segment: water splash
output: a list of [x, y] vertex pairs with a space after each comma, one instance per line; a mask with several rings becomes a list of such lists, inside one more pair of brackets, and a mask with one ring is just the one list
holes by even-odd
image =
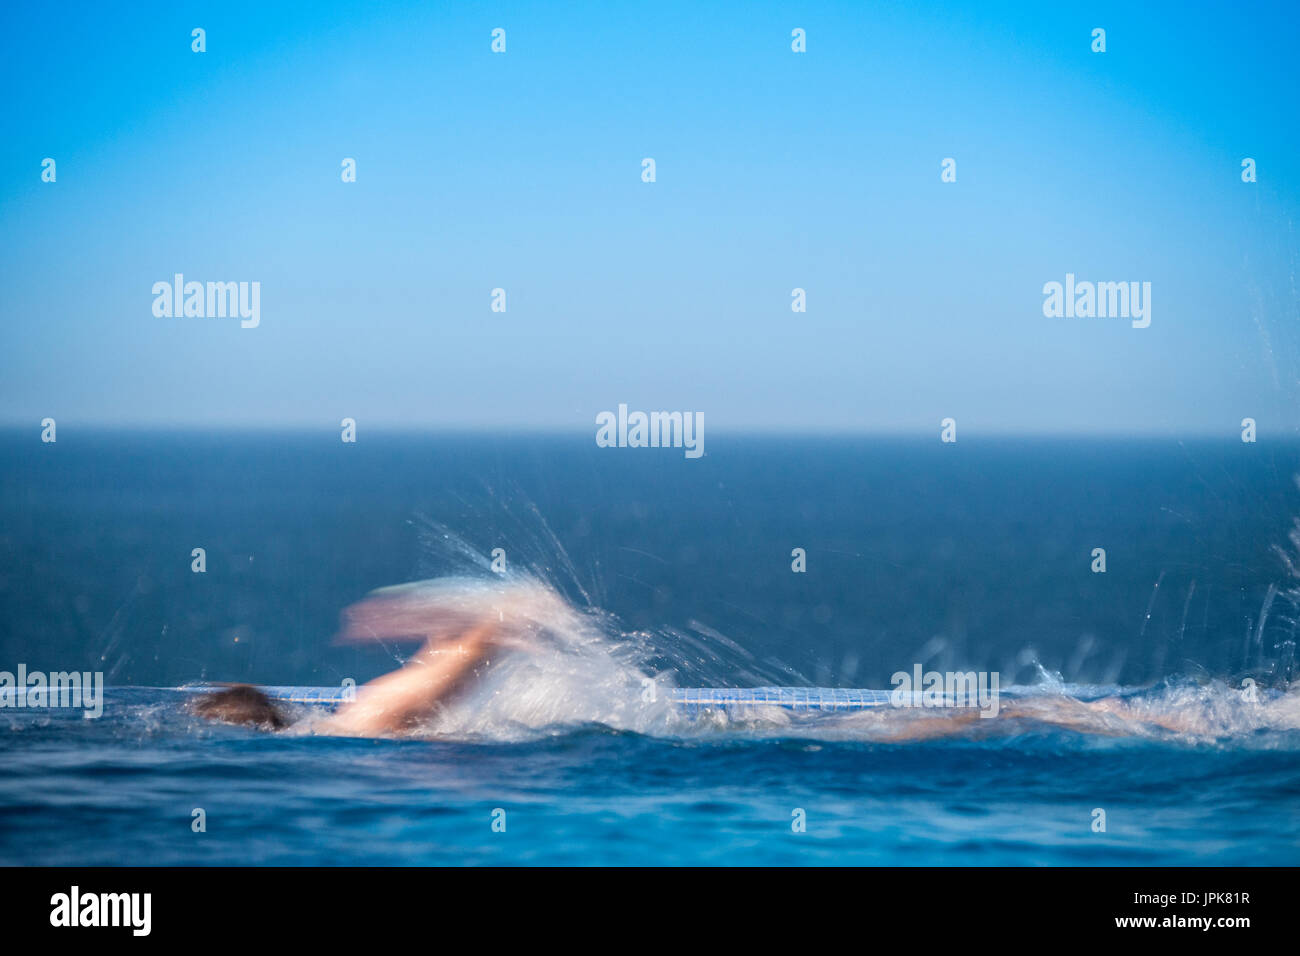
[[[613, 616], [594, 608], [578, 608], [529, 571], [500, 575], [443, 578], [382, 589], [345, 615], [344, 637], [356, 638], [375, 622], [382, 633], [451, 637], [474, 621], [499, 621], [504, 649], [483, 667], [473, 686], [401, 736], [497, 741], [530, 739], [595, 726], [619, 732], [683, 738], [719, 735], [906, 743], [937, 739], [981, 740], [1041, 735], [1150, 740], [1196, 744], [1296, 747], [1300, 740], [1300, 695], [1282, 689], [1183, 679], [1145, 688], [1071, 684], [1039, 665], [1035, 684], [1004, 689], [1000, 714], [988, 720], [972, 708], [900, 708], [885, 706], [849, 713], [789, 711], [778, 707], [750, 707], [739, 713], [720, 708], [692, 716], [671, 705], [668, 692], [682, 674], [708, 673], [717, 664], [761, 667], [739, 647], [717, 634], [708, 643], [676, 630], [623, 632]], [[316, 718], [300, 723], [297, 733], [323, 732], [325, 726]], [[676, 655], [674, 666], [663, 668], [655, 663]]]

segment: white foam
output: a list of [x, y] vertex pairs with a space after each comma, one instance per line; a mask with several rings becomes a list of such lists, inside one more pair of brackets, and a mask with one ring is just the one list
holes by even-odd
[[1039, 685], [1007, 689], [1005, 697], [1016, 704], [997, 718], [973, 720], [950, 709], [900, 709], [886, 707], [850, 714], [793, 714], [778, 707], [749, 709], [739, 715], [720, 710], [692, 720], [670, 704], [671, 675], [653, 673], [648, 661], [659, 652], [645, 633], [623, 633], [614, 619], [598, 610], [575, 609], [556, 589], [525, 573], [507, 578], [445, 578], [382, 589], [348, 611], [345, 636], [364, 637], [367, 630], [448, 636], [490, 616], [499, 623], [502, 648], [480, 669], [478, 681], [464, 696], [448, 701], [410, 734], [418, 736], [515, 740], [586, 724], [652, 735], [744, 734], [889, 741], [1017, 733], [1032, 725], [1110, 737], [1178, 738], [1193, 742], [1245, 737], [1262, 730], [1300, 731], [1300, 693], [1260, 692], [1255, 696], [1221, 682], [1172, 684], [1140, 691], [1068, 685], [1044, 671]]

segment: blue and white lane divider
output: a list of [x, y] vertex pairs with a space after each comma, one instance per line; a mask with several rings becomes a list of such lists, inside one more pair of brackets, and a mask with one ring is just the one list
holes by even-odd
[[[884, 690], [813, 687], [759, 687], [755, 688], [665, 688], [671, 703], [689, 713], [696, 714], [708, 710], [729, 710], [772, 707], [793, 711], [854, 711], [890, 705], [892, 692]], [[356, 687], [315, 687], [311, 686], [259, 685], [258, 689], [274, 700], [302, 704], [335, 706], [353, 699]], [[197, 685], [181, 688], [186, 691], [199, 692], [221, 689], [210, 685]]]

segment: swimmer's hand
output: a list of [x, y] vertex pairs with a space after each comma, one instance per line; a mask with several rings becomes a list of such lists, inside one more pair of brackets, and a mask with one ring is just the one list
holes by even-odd
[[556, 593], [539, 585], [524, 583], [498, 584], [451, 578], [419, 582], [380, 589], [345, 609], [336, 641], [355, 642], [385, 639], [396, 640], [421, 640], [432, 646], [443, 643], [454, 644], [470, 631], [478, 632], [481, 639], [499, 646], [526, 646], [559, 617], [574, 613]]

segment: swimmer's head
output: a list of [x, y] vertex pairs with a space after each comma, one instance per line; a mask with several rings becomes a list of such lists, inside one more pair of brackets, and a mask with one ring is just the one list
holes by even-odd
[[278, 730], [286, 726], [288, 722], [282, 713], [265, 694], [250, 685], [238, 684], [219, 690], [206, 693], [199, 697], [193, 705], [194, 712], [203, 718], [234, 724], [250, 725], [265, 729]]

